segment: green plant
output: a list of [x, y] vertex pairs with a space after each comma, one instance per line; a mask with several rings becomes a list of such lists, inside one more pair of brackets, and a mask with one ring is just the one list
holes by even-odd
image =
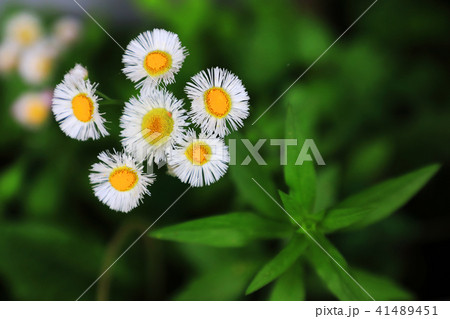
[[[313, 162], [309, 161], [300, 166], [294, 165], [298, 152], [290, 150], [287, 155], [288, 162], [284, 169], [284, 178], [290, 192], [278, 191], [282, 205], [274, 198], [276, 189], [268, 176], [257, 171], [251, 166], [235, 166], [231, 172], [237, 183], [239, 194], [252, 204], [257, 212], [235, 212], [189, 221], [150, 232], [150, 236], [159, 239], [221, 247], [241, 247], [247, 245], [252, 241], [270, 239], [283, 239], [286, 243], [283, 249], [272, 259], [268, 261], [257, 271], [246, 290], [246, 294], [250, 294], [275, 281], [270, 300], [303, 300], [305, 296], [304, 268], [308, 263], [331, 292], [340, 300], [403, 300], [412, 298], [411, 294], [387, 278], [375, 275], [363, 270], [352, 269], [338, 250], [325, 236], [336, 231], [349, 231], [368, 226], [390, 215], [404, 204], [438, 171], [439, 165], [431, 165], [399, 177], [388, 180], [345, 199], [329, 208], [322, 192], [327, 192], [318, 183]], [[300, 113], [300, 109], [292, 106], [288, 110], [286, 122], [286, 138], [296, 138], [299, 149], [308, 135], [305, 115]], [[319, 202], [316, 197], [322, 197]]]

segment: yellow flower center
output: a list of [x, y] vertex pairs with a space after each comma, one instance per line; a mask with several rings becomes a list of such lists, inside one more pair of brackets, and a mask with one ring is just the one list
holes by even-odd
[[28, 45], [32, 43], [36, 38], [37, 36], [37, 32], [34, 31], [33, 28], [27, 27], [22, 27], [17, 30], [17, 35], [16, 35], [19, 42], [24, 45]]
[[49, 110], [45, 105], [39, 102], [32, 102], [27, 111], [27, 118], [30, 124], [34, 125], [38, 125], [42, 123], [47, 118]]
[[91, 98], [89, 97], [84, 93], [80, 93], [72, 99], [72, 106], [73, 112], [75, 116], [79, 121], [84, 122], [89, 122], [92, 118], [94, 111], [94, 104]]
[[117, 190], [123, 192], [128, 191], [134, 188], [138, 181], [138, 176], [136, 172], [132, 169], [126, 166], [121, 166], [123, 167], [116, 168], [110, 173], [109, 180], [110, 184]]
[[144, 66], [148, 73], [153, 76], [161, 75], [169, 70], [172, 64], [172, 59], [170, 55], [166, 52], [158, 50], [156, 50], [147, 54], [147, 55], [144, 61]]
[[36, 69], [40, 75], [44, 78], [45, 78], [48, 76], [52, 69], [52, 59], [48, 57], [44, 57], [37, 61], [36, 68]]
[[213, 87], [205, 92], [204, 96], [205, 106], [208, 113], [217, 118], [222, 118], [226, 116], [229, 112], [231, 108], [231, 99], [228, 93], [222, 88], [217, 87]]
[[185, 155], [192, 164], [200, 166], [205, 164], [209, 161], [212, 154], [212, 151], [210, 146], [204, 142], [198, 141], [196, 141], [192, 143], [186, 148]]
[[143, 118], [141, 126], [143, 136], [149, 143], [153, 145], [162, 144], [167, 141], [174, 128], [174, 121], [170, 112], [163, 108], [156, 108], [149, 111]]

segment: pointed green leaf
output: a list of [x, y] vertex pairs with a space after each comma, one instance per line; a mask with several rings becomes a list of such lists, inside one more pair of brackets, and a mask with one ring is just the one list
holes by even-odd
[[289, 219], [289, 221], [295, 225], [298, 223], [303, 224], [308, 213], [295, 197], [291, 195], [289, 195], [279, 190], [279, 195], [283, 204], [283, 206], [288, 213], [291, 217], [287, 216], [285, 217]]
[[255, 178], [266, 190], [270, 194], [276, 194], [276, 190], [273, 183], [268, 176], [264, 173], [264, 169], [253, 165], [241, 166], [243, 165], [238, 165], [230, 167], [230, 174], [235, 183], [237, 190], [237, 192], [242, 199], [258, 212], [269, 217], [279, 217], [275, 204], [273, 202], [251, 178]]
[[413, 295], [393, 281], [388, 278], [381, 276], [373, 274], [364, 270], [360, 270], [354, 269], [352, 273], [357, 281], [364, 287], [371, 292], [372, 296], [378, 301], [390, 301], [411, 300], [413, 299]]
[[234, 183], [240, 198], [254, 208], [257, 212], [269, 217], [277, 219], [283, 219], [280, 215], [274, 203], [251, 178], [255, 178], [257, 182], [263, 186], [266, 191], [273, 196], [276, 196], [276, 189], [271, 179], [270, 172], [267, 166], [258, 166], [254, 159], [247, 165], [242, 165], [242, 163], [249, 154], [249, 152], [241, 141], [242, 136], [236, 133], [235, 132], [236, 150], [236, 165], [230, 165], [230, 175]]
[[[296, 228], [300, 226], [304, 227], [309, 228], [313, 227], [314, 228], [317, 222], [323, 219], [323, 212], [318, 212], [314, 214], [311, 214], [304, 210], [302, 206], [298, 203], [297, 199], [292, 196], [285, 193], [279, 190], [279, 194], [283, 204], [284, 208], [288, 214], [286, 217]], [[303, 234], [303, 231], [299, 230], [298, 233]]]
[[295, 262], [305, 249], [308, 243], [307, 239], [304, 236], [296, 235], [290, 241], [284, 249], [280, 251], [278, 255], [266, 264], [263, 267], [256, 275], [246, 290], [246, 294], [249, 294], [261, 288], [269, 283], [274, 280], [281, 275]]
[[320, 170], [317, 176], [317, 187], [316, 198], [314, 208], [314, 212], [320, 212], [334, 205], [336, 202], [338, 188], [339, 170], [337, 166], [329, 165]]
[[304, 274], [302, 265], [297, 261], [281, 276], [276, 280], [273, 288], [269, 298], [272, 301], [300, 301], [305, 300], [305, 293]]
[[297, 139], [297, 146], [288, 146], [287, 151], [287, 164], [284, 168], [284, 174], [286, 183], [289, 187], [290, 191], [289, 194], [295, 197], [304, 210], [312, 212], [315, 200], [316, 186], [316, 177], [314, 165], [313, 161], [306, 161], [299, 165], [295, 164], [304, 142], [307, 138], [311, 138], [307, 134], [306, 114], [301, 112], [298, 106], [289, 105], [288, 108], [286, 122], [286, 139]]
[[352, 301], [361, 301], [372, 300], [368, 294], [364, 291], [365, 287], [363, 285], [362, 287], [349, 276], [350, 271], [344, 258], [334, 246], [321, 234], [317, 232], [310, 232], [311, 236], [319, 243], [321, 247], [315, 243], [309, 244], [307, 252], [307, 257], [313, 268], [328, 288], [339, 300]]
[[250, 279], [256, 268], [257, 262], [250, 260], [244, 261], [240, 260], [223, 264], [202, 274], [187, 284], [182, 291], [175, 296], [174, 300], [201, 301], [212, 301], [237, 300], [243, 297], [243, 292], [248, 281]]
[[426, 183], [439, 169], [439, 165], [431, 165], [426, 167], [396, 178], [391, 179], [350, 197], [346, 199], [327, 212], [323, 221], [320, 226], [326, 232], [331, 232], [343, 228], [360, 228], [376, 222], [390, 215], [403, 205], [423, 187]]
[[288, 236], [292, 233], [292, 229], [289, 224], [278, 222], [264, 218], [252, 213], [236, 212], [194, 220], [160, 229], [149, 233], [150, 236], [158, 239], [169, 240], [181, 242], [201, 244], [222, 247], [235, 247], [242, 246], [255, 239], [263, 239], [284, 238]]

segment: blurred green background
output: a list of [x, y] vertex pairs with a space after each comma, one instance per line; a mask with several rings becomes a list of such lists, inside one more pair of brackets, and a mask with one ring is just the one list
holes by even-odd
[[[177, 97], [186, 99], [183, 89], [189, 78], [204, 68], [216, 66], [227, 68], [240, 77], [249, 92], [251, 103], [251, 115], [238, 135], [255, 141], [259, 138], [283, 138], [286, 105], [305, 105], [310, 111], [312, 135], [327, 165], [318, 168], [319, 184], [332, 199], [339, 199], [383, 180], [435, 162], [443, 165], [437, 175], [404, 207], [388, 219], [360, 231], [332, 235], [331, 239], [353, 267], [366, 269], [396, 280], [420, 300], [448, 299], [448, 262], [446, 258], [450, 241], [449, 186], [450, 97], [448, 87], [449, 55], [449, 4], [444, 1], [380, 1], [310, 69], [255, 125], [250, 124], [370, 5], [371, 1], [254, 0], [244, 1], [160, 1], [150, 0], [114, 1], [108, 9], [102, 1], [79, 1], [123, 47], [141, 32], [161, 27], [178, 34], [189, 54], [171, 89]], [[186, 186], [160, 169], [157, 180], [143, 204], [128, 214], [114, 213], [96, 199], [89, 184], [88, 170], [101, 150], [119, 148], [119, 121], [122, 105], [103, 106], [111, 136], [98, 141], [78, 142], [65, 136], [51, 115], [45, 125], [38, 130], [29, 130], [16, 123], [10, 112], [14, 100], [29, 87], [15, 74], [0, 78], [0, 284], [0, 300], [74, 300], [96, 279], [109, 264], [183, 192]], [[258, 268], [280, 249], [279, 241], [258, 241], [240, 248], [218, 248], [156, 240], [145, 236], [81, 299], [140, 300], [266, 300], [271, 286], [245, 297], [245, 290]], [[91, 80], [99, 83], [99, 91], [124, 102], [137, 92], [121, 71], [123, 51], [70, 0], [55, 5], [6, 3], [0, 7], [1, 31], [8, 17], [22, 10], [36, 13], [48, 24], [66, 14], [79, 17], [83, 23], [82, 35], [76, 44], [60, 58], [52, 78], [40, 87], [54, 87], [76, 62], [88, 67]], [[226, 176], [212, 186], [190, 190], [154, 227], [159, 228], [188, 220], [230, 212], [254, 210], [246, 195], [240, 192], [233, 166]], [[262, 150], [268, 166], [258, 168], [258, 174], [269, 176], [274, 188], [285, 189], [277, 149], [266, 144]], [[335, 299], [315, 276], [308, 277], [307, 300]]]

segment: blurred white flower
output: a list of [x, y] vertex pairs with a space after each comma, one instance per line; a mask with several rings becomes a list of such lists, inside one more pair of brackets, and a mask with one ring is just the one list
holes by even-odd
[[53, 70], [55, 59], [58, 53], [58, 52], [51, 40], [46, 39], [41, 41], [25, 51], [21, 57], [19, 64], [19, 73], [28, 84], [40, 84], [48, 80]]
[[33, 129], [39, 128], [47, 119], [50, 111], [52, 93], [49, 90], [41, 92], [30, 92], [26, 93], [19, 97], [13, 105], [12, 109], [12, 113], [15, 119], [21, 124], [28, 128]]
[[71, 17], [65, 17], [58, 20], [55, 24], [53, 30], [53, 37], [63, 49], [78, 40], [80, 36], [82, 24], [78, 19]]
[[7, 21], [5, 31], [5, 38], [9, 41], [15, 42], [22, 47], [27, 47], [32, 45], [39, 40], [42, 36], [42, 25], [40, 19], [35, 15], [31, 13], [26, 12], [22, 12], [12, 17]]
[[88, 76], [88, 71], [86, 68], [79, 64], [76, 64], [75, 67], [70, 70], [69, 71], [65, 76], [65, 78], [79, 79], [83, 80], [87, 80]]
[[5, 41], [7, 42], [3, 42], [0, 46], [0, 74], [3, 73], [8, 73], [15, 69], [17, 67], [19, 59], [20, 52], [20, 48], [17, 43], [10, 41]]

